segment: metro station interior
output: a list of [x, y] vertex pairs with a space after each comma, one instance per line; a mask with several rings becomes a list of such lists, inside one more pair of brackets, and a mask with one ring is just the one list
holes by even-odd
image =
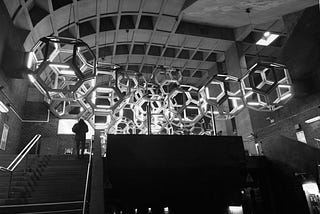
[[[286, 213], [313, 214], [320, 213], [320, 95], [320, 24], [319, 1], [313, 0], [98, 0], [0, 0], [0, 213], [21, 213], [166, 214], [208, 213], [219, 214], [275, 214]], [[83, 158], [78, 157], [73, 126], [82, 118], [88, 126]]]

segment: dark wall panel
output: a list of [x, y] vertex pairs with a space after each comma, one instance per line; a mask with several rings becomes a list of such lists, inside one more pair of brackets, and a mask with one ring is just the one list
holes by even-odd
[[[5, 4], [0, 0], [0, 27], [1, 25], [0, 34], [0, 85], [4, 94], [0, 93], [0, 99], [3, 103], [8, 104], [9, 102], [7, 98], [11, 99], [10, 100], [10, 104], [14, 106], [17, 112], [22, 116], [22, 108], [24, 104], [26, 98], [27, 88], [28, 82], [22, 79], [14, 79], [10, 77], [17, 77], [21, 78], [21, 73], [17, 72], [21, 67], [21, 64], [23, 60], [20, 53], [22, 53], [22, 43], [20, 39], [20, 33], [23, 31], [18, 31], [14, 26], [7, 11]], [[21, 120], [12, 112], [14, 111], [9, 111], [7, 114], [0, 113], [0, 136], [3, 130], [4, 124], [8, 125], [9, 129], [7, 141], [5, 150], [0, 150], [0, 155], [5, 153], [8, 154], [12, 154], [17, 152], [19, 145], [21, 125]]]
[[245, 160], [243, 144], [241, 137], [219, 137], [197, 136], [157, 136], [135, 135], [108, 135], [107, 155], [106, 166], [107, 164], [108, 178], [112, 185], [112, 189], [107, 195], [107, 200], [111, 201], [120, 200], [128, 206], [133, 206], [138, 204], [149, 205], [169, 204], [178, 209], [185, 207], [185, 203], [191, 203], [189, 207], [204, 207], [217, 205], [221, 209], [232, 202], [239, 202], [240, 198], [240, 188], [244, 180], [242, 174], [245, 167]]

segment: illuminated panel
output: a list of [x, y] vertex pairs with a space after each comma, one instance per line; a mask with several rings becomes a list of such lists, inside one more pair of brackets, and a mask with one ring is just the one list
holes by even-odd
[[[60, 119], [58, 122], [58, 135], [74, 135], [73, 131], [72, 133], [72, 128], [74, 125], [74, 124], [78, 122], [78, 120], [72, 119]], [[94, 134], [94, 130], [90, 124], [89, 125], [87, 121], [86, 122], [88, 126], [88, 132], [86, 134], [86, 139], [92, 139], [92, 137]]]

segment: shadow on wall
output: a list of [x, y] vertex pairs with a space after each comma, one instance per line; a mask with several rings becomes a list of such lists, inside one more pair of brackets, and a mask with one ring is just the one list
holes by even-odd
[[315, 179], [318, 179], [318, 164], [320, 161], [320, 150], [312, 147], [300, 142], [282, 136], [278, 136], [271, 139], [266, 143], [263, 143], [262, 146], [264, 154], [270, 161], [276, 162], [287, 165], [298, 171], [296, 172], [302, 172], [307, 173], [313, 175]]
[[301, 97], [315, 93], [320, 92], [320, 85], [318, 84], [320, 79], [319, 73], [320, 67], [320, 60], [319, 62], [320, 54], [320, 15], [318, 6], [314, 6], [305, 10], [299, 20], [285, 46], [283, 50], [282, 56], [282, 60], [287, 66], [294, 84], [295, 92], [295, 97]]

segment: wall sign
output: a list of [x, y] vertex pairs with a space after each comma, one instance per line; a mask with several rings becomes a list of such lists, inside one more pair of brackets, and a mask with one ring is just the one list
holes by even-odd
[[9, 127], [7, 124], [4, 124], [1, 138], [0, 147], [1, 150], [5, 150], [7, 140]]

